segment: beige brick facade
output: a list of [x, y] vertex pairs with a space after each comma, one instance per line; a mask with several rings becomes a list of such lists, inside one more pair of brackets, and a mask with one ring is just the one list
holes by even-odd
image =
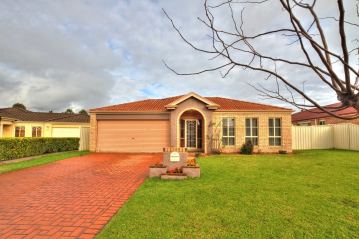
[[[291, 112], [214, 112], [213, 115], [212, 125], [213, 131], [213, 137], [220, 139], [222, 135], [221, 122], [222, 118], [226, 117], [235, 118], [235, 146], [225, 146], [222, 148], [222, 152], [230, 153], [231, 152], [238, 152], [245, 141], [245, 118], [258, 118], [258, 146], [254, 147], [255, 152], [270, 153], [276, 153], [280, 150], [285, 150], [288, 152], [292, 152], [291, 137]], [[269, 134], [268, 119], [270, 118], [281, 118], [282, 126], [282, 146], [269, 146]]]
[[[98, 142], [98, 132], [101, 132], [101, 124], [97, 124], [103, 120], [110, 120], [114, 121], [121, 120], [142, 120], [144, 126], [147, 121], [161, 120], [168, 123], [169, 128], [165, 129], [164, 127], [158, 130], [167, 130], [169, 141], [161, 147], [181, 147], [181, 138], [185, 130], [181, 129], [181, 119], [189, 112], [191, 113], [196, 112], [196, 117], [192, 122], [196, 120], [201, 127], [202, 131], [200, 147], [193, 147], [189, 150], [198, 150], [208, 154], [217, 151], [225, 153], [237, 153], [245, 142], [245, 118], [258, 118], [258, 146], [254, 146], [254, 151], [260, 153], [278, 153], [279, 150], [284, 150], [289, 153], [292, 152], [292, 143], [291, 126], [292, 128], [291, 115], [292, 111], [290, 109], [270, 107], [261, 105], [262, 109], [248, 110], [237, 110], [231, 111], [227, 110], [223, 110], [215, 105], [210, 105], [199, 97], [192, 96], [166, 108], [165, 107], [171, 101], [162, 104], [166, 110], [157, 112], [145, 111], [138, 113], [121, 111], [123, 112], [91, 112], [90, 121], [91, 128], [90, 147], [90, 151], [98, 151], [102, 141]], [[224, 117], [235, 118], [235, 145], [222, 147], [222, 126], [221, 122]], [[269, 146], [269, 118], [281, 118], [281, 146]], [[139, 133], [138, 125], [137, 128], [133, 128], [134, 136], [128, 137], [124, 136], [123, 132], [114, 131], [113, 137], [119, 141], [127, 143], [135, 142], [136, 138], [140, 138], [146, 132]], [[159, 142], [158, 138], [158, 134], [154, 133], [150, 136], [154, 139], [147, 143]], [[134, 150], [143, 148], [144, 143], [132, 144]], [[105, 138], [109, 144], [113, 144], [112, 139]], [[121, 144], [115, 149], [121, 152]], [[269, 108], [272, 110], [261, 110], [264, 108]], [[196, 128], [196, 139], [198, 132]], [[244, 105], [249, 104], [245, 102]]]

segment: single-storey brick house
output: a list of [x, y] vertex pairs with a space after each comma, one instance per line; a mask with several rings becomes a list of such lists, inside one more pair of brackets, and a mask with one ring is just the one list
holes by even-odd
[[[316, 125], [336, 124], [345, 123], [359, 124], [359, 118], [350, 120], [341, 119], [330, 115], [327, 113], [321, 111], [320, 109], [316, 108], [312, 108], [308, 110], [295, 113], [292, 116], [292, 121], [293, 125], [305, 126]], [[335, 111], [335, 114], [340, 115], [338, 116], [348, 117], [357, 115], [358, 112], [352, 107], [348, 107], [348, 108], [337, 111]], [[340, 107], [342, 104], [339, 102], [325, 106], [323, 107], [329, 110], [334, 107]]]
[[291, 109], [218, 97], [203, 97], [195, 93], [189, 93], [184, 95], [161, 99], [151, 99], [98, 108], [90, 110], [90, 150], [98, 152], [161, 152], [164, 147], [185, 147], [189, 150], [211, 153], [215, 151], [228, 152], [238, 152], [245, 140], [251, 140], [255, 146], [255, 151], [266, 152], [277, 152], [281, 150], [292, 151], [291, 144]]
[[90, 120], [88, 115], [78, 114], [58, 113], [36, 112], [14, 107], [8, 108], [0, 108], [0, 138], [23, 137], [80, 137], [80, 133], [82, 128], [88, 129]]

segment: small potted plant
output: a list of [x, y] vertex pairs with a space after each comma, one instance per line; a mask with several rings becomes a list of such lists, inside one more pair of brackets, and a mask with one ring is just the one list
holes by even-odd
[[194, 158], [187, 160], [187, 165], [183, 167], [183, 173], [187, 175], [188, 177], [192, 177], [192, 178], [196, 177], [200, 177], [200, 168], [198, 164], [196, 163], [196, 159]]
[[163, 174], [167, 172], [167, 170], [166, 166], [165, 166], [161, 163], [157, 163], [155, 164], [150, 166], [149, 175], [150, 178], [155, 177], [159, 177]]

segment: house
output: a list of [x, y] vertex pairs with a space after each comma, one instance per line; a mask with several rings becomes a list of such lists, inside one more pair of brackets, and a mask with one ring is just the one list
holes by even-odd
[[[303, 111], [295, 113], [292, 116], [292, 121], [293, 125], [309, 126], [312, 125], [322, 125], [331, 124], [348, 123], [359, 124], [359, 119], [347, 120], [337, 118], [332, 116], [327, 113], [321, 111], [320, 109], [316, 108], [312, 108], [307, 111]], [[345, 109], [337, 111], [335, 113], [341, 116], [349, 116], [354, 115], [359, 113], [352, 107], [350, 107]], [[324, 106], [325, 109], [325, 106], [328, 110], [332, 107], [338, 107], [342, 105], [339, 101], [338, 103], [336, 103]]]
[[255, 146], [255, 151], [266, 152], [277, 152], [281, 149], [291, 153], [291, 109], [218, 97], [204, 97], [192, 92], [184, 95], [161, 99], [150, 99], [98, 108], [90, 110], [90, 150], [98, 152], [161, 152], [164, 147], [186, 147], [187, 150], [208, 153], [219, 151], [224, 152], [238, 152], [245, 140], [251, 140]]
[[0, 108], [0, 138], [4, 137], [80, 137], [80, 131], [83, 126], [89, 128], [89, 116], [80, 114], [34, 112], [14, 107], [16, 108]]

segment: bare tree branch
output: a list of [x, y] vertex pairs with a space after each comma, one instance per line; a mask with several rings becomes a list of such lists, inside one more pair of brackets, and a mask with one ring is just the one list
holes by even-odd
[[[245, 11], [252, 6], [259, 6], [270, 2], [270, 0], [244, 1], [224, 0], [214, 5], [209, 5], [208, 0], [204, 0], [204, 5], [205, 18], [197, 18], [210, 31], [208, 35], [211, 40], [210, 49], [198, 47], [185, 37], [164, 9], [163, 11], [173, 27], [183, 41], [196, 51], [210, 55], [210, 60], [217, 59], [224, 62], [213, 67], [189, 73], [179, 73], [165, 62], [165, 66], [177, 75], [197, 75], [206, 72], [219, 71], [224, 79], [232, 70], [237, 68], [265, 73], [265, 80], [275, 80], [275, 91], [261, 86], [257, 87], [252, 85], [262, 96], [280, 100], [304, 110], [309, 110], [314, 107], [332, 116], [343, 119], [350, 119], [359, 118], [359, 69], [351, 65], [351, 53], [357, 51], [359, 56], [359, 46], [348, 51], [348, 41], [345, 26], [358, 27], [358, 24], [350, 22], [346, 18], [343, 0], [337, 0], [337, 8], [339, 19], [334, 16], [319, 17], [315, 9], [317, 0], [308, 1], [296, 0], [279, 0], [282, 9], [277, 10], [287, 12], [289, 26], [270, 30], [255, 34], [246, 34], [245, 29]], [[338, 107], [324, 107], [319, 102], [299, 88], [290, 75], [283, 74], [278, 68], [277, 63], [281, 69], [291, 66], [313, 73], [313, 79], [320, 79], [322, 83], [334, 91], [338, 99], [342, 104]], [[292, 60], [282, 56], [268, 55], [261, 53], [257, 46], [256, 42], [272, 35], [279, 36], [289, 40], [290, 44], [283, 44], [283, 48], [287, 45], [298, 48], [305, 58], [296, 60]], [[328, 43], [327, 36], [322, 26], [322, 20], [334, 19], [325, 23], [334, 22], [338, 24], [339, 28], [338, 36], [340, 40], [335, 49], [331, 49]], [[226, 30], [216, 21], [215, 12], [221, 10], [228, 9], [228, 19], [233, 23], [233, 30]], [[336, 112], [349, 107], [357, 109], [358, 113], [350, 116], [341, 116]], [[297, 10], [306, 11], [311, 19], [309, 25], [304, 26], [303, 22], [308, 22], [308, 19], [301, 19], [302, 14], [297, 14]], [[295, 96], [303, 97], [309, 104], [299, 103]], [[343, 70], [343, 74], [332, 64], [340, 64]], [[351, 75], [355, 75], [355, 80], [351, 80]], [[339, 46], [341, 53], [336, 53]], [[284, 86], [285, 92], [280, 89]], [[238, 11], [240, 16], [235, 15]], [[354, 40], [359, 43], [359, 39]], [[358, 16], [359, 12], [357, 3]]]

